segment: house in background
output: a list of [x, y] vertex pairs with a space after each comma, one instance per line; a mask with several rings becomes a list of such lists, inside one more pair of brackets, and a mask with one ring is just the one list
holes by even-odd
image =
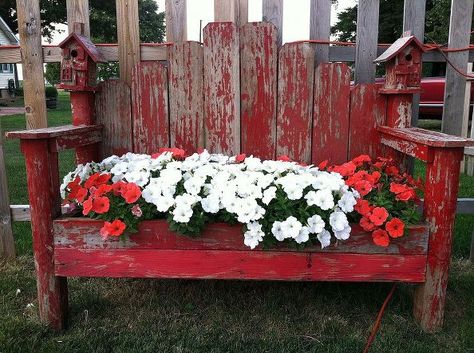
[[[14, 92], [9, 91], [9, 81], [14, 83], [16, 88], [18, 85], [18, 78], [16, 64], [0, 64], [0, 98], [8, 98], [12, 96]], [[0, 46], [7, 45], [17, 45], [19, 44], [18, 40], [4, 20], [0, 16]]]

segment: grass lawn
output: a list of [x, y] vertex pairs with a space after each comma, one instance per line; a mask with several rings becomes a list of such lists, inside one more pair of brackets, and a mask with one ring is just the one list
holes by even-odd
[[[52, 333], [38, 321], [34, 267], [32, 256], [30, 227], [28, 223], [16, 223], [14, 229], [19, 256], [16, 261], [0, 264], [0, 352], [194, 352], [361, 352], [378, 310], [392, 284], [296, 283], [274, 282], [97, 279], [69, 279], [70, 309], [69, 330], [59, 334]], [[439, 334], [429, 335], [421, 332], [412, 319], [412, 285], [400, 285], [387, 309], [382, 326], [370, 352], [474, 352], [474, 267], [468, 261], [470, 238], [474, 223], [473, 216], [457, 216], [453, 261], [448, 292], [445, 328]], [[24, 165], [17, 141], [6, 141], [5, 147], [11, 200], [12, 204], [27, 204], [26, 179]], [[58, 109], [49, 111], [50, 126], [70, 123], [69, 101], [67, 94], [60, 94]], [[23, 115], [0, 118], [3, 131], [23, 128], [25, 124]], [[474, 197], [474, 178], [463, 176], [460, 196]], [[61, 157], [61, 174], [65, 173], [72, 168], [73, 153], [63, 153]], [[417, 164], [416, 173], [422, 173], [423, 165]]]

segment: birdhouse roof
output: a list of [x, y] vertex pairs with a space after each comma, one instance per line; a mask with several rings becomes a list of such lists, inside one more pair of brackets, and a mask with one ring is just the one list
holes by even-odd
[[425, 50], [422, 43], [414, 36], [405, 36], [407, 37], [402, 37], [398, 39], [383, 53], [379, 57], [374, 60], [375, 63], [385, 62], [390, 60], [398, 54], [409, 45], [412, 44], [416, 45], [423, 53]]
[[84, 49], [94, 62], [108, 62], [98, 50], [96, 46], [91, 42], [89, 38], [83, 35], [75, 33], [71, 33], [68, 37], [63, 40], [59, 45], [61, 49], [65, 47], [68, 43], [74, 40]]

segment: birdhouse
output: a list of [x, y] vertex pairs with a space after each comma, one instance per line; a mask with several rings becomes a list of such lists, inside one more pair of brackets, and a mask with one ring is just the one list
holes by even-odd
[[63, 41], [59, 45], [62, 51], [60, 78], [60, 85], [57, 87], [72, 91], [96, 91], [96, 81], [97, 63], [106, 61], [93, 43], [84, 35], [76, 33], [72, 33]]
[[420, 91], [420, 85], [422, 65], [422, 56], [424, 49], [422, 45], [415, 36], [407, 36], [398, 39], [381, 55], [373, 62], [378, 63], [385, 63], [386, 73], [384, 86], [380, 90], [381, 93], [394, 93], [398, 94], [403, 93], [414, 93]]

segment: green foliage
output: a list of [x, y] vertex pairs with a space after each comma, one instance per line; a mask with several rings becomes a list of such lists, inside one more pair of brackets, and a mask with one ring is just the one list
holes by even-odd
[[[94, 0], [90, 0], [89, 3], [90, 10], [89, 14], [90, 18], [91, 36], [94, 42], [112, 43], [117, 41], [116, 12], [115, 1]], [[158, 6], [154, 0], [139, 0], [140, 40], [148, 42], [163, 42], [165, 32], [164, 19], [164, 12], [158, 13]], [[57, 24], [65, 24], [67, 19], [66, 8], [66, 0], [40, 0], [42, 33], [50, 42], [54, 31], [58, 31]], [[18, 25], [16, 17], [16, 0], [2, 0], [2, 4], [0, 7], [0, 15], [10, 27], [14, 33], [18, 33]]]
[[46, 66], [45, 74], [45, 78], [48, 83], [52, 85], [57, 85], [60, 81], [60, 63], [47, 63]]
[[45, 86], [45, 94], [46, 98], [56, 98], [58, 95], [58, 90], [53, 86]]

